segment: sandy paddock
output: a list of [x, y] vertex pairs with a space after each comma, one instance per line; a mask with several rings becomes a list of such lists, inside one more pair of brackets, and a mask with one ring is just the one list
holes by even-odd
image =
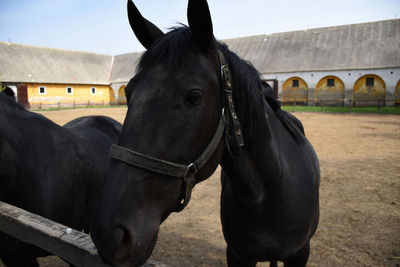
[[[329, 114], [307, 113], [294, 113], [303, 123], [308, 138], [313, 145], [320, 159], [321, 171], [321, 183], [320, 194], [321, 216], [318, 230], [311, 243], [311, 254], [308, 266], [400, 266], [400, 116], [392, 115]], [[190, 205], [180, 213], [171, 215], [162, 225], [159, 235], [159, 240], [154, 251], [154, 258], [171, 266], [226, 266], [225, 251], [226, 246], [222, 234], [219, 213], [220, 182], [218, 169], [211, 178], [195, 187]], [[82, 109], [40, 112], [57, 123], [63, 124], [79, 116], [100, 114], [110, 116], [122, 122], [125, 116], [126, 108], [104, 108], [102, 109]], [[41, 260], [41, 266], [67, 266], [54, 256]], [[257, 266], [268, 266], [264, 262]]]

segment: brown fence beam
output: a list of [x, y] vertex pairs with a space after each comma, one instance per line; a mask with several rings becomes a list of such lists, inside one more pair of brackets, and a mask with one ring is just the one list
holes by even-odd
[[[89, 235], [82, 232], [71, 229], [63, 225], [16, 207], [0, 201], [0, 231], [8, 234], [24, 242], [32, 244], [52, 253], [73, 264], [80, 267], [103, 267], [110, 266], [101, 262], [98, 256], [96, 248]], [[150, 260], [143, 266], [150, 267], [162, 267], [166, 265]]]

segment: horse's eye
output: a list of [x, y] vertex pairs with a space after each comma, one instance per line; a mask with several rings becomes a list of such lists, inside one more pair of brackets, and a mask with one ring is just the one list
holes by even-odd
[[189, 92], [186, 98], [186, 103], [191, 105], [195, 105], [199, 104], [202, 96], [202, 91], [200, 90], [193, 90]]

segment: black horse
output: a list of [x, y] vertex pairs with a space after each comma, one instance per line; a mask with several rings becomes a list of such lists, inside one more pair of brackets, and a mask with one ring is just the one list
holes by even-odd
[[222, 179], [221, 214], [224, 235], [227, 242], [227, 257], [229, 266], [252, 266], [261, 261], [270, 261], [273, 266], [280, 260], [288, 266], [305, 266], [309, 255], [309, 242], [317, 227], [319, 215], [319, 186], [320, 180], [318, 159], [311, 145], [305, 137], [301, 123], [293, 116], [281, 110], [279, 102], [268, 96], [265, 102], [262, 92], [262, 82], [256, 69], [215, 40], [208, 6], [205, 0], [189, 0], [188, 11], [189, 27], [180, 26], [165, 34], [142, 16], [132, 2], [128, 1], [128, 13], [131, 26], [139, 40], [147, 49], [139, 63], [137, 73], [126, 88], [128, 110], [118, 143], [112, 146], [110, 166], [92, 223], [92, 237], [103, 260], [115, 266], [136, 266], [142, 264], [150, 255], [156, 242], [159, 225], [174, 211], [181, 211], [189, 200], [192, 187], [197, 183], [209, 177], [220, 163], [223, 169]]
[[[48, 218], [78, 230], [84, 230], [88, 232], [91, 219], [109, 160], [108, 153], [111, 144], [116, 142], [122, 126], [118, 121], [102, 116], [94, 116], [78, 118], [68, 123], [63, 127], [57, 125], [41, 115], [27, 111], [12, 99], [0, 93], [0, 200]], [[0, 258], [6, 266], [39, 266], [35, 258], [49, 255], [49, 253], [38, 248], [20, 241], [0, 232]]]

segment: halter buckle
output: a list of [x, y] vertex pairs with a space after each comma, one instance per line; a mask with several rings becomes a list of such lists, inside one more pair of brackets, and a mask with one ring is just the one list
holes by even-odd
[[229, 69], [228, 64], [225, 64], [221, 66], [221, 75], [222, 79], [224, 82], [226, 86], [224, 86], [224, 90], [232, 91], [231, 90], [232, 86], [230, 70]]
[[184, 179], [189, 178], [187, 177], [195, 176], [193, 175], [197, 172], [197, 168], [195, 164], [195, 163], [190, 163], [187, 167], [187, 168], [184, 174]]
[[197, 172], [197, 168], [195, 164], [196, 163], [192, 163], [188, 165], [186, 170], [184, 174], [183, 181], [182, 198], [179, 204], [175, 209], [174, 212], [179, 212], [183, 210], [187, 205], [190, 202], [192, 190], [195, 184], [195, 173]]

